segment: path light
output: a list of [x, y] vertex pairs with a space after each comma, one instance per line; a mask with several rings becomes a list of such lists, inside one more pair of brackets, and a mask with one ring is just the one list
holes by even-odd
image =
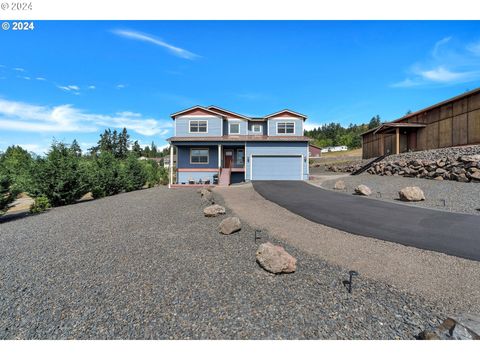
[[261, 238], [261, 236], [257, 234], [261, 233], [261, 230], [255, 230], [254, 239], [255, 244], [257, 244], [257, 240], [260, 240]]
[[382, 196], [381, 192], [379, 190], [377, 193], [377, 198], [381, 198]]
[[348, 291], [351, 295], [352, 291], [352, 284], [353, 276], [356, 276], [360, 274], [356, 271], [352, 270], [350, 271], [349, 272], [349, 276], [348, 287]]

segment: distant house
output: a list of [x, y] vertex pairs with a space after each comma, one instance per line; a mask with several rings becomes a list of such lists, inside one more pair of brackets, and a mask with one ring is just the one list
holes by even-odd
[[329, 146], [331, 147], [326, 147], [321, 149], [321, 152], [324, 153], [330, 152], [347, 151], [348, 149], [348, 147], [346, 146]]
[[177, 167], [175, 173], [171, 171], [171, 186], [193, 185], [209, 183], [217, 183], [221, 185], [228, 185], [232, 183], [257, 180], [307, 180], [309, 173], [308, 159], [309, 155], [308, 150], [309, 138], [304, 135], [304, 127], [305, 115], [286, 109], [261, 117], [250, 117], [214, 106], [205, 107], [196, 106], [170, 115], [174, 121], [174, 136], [166, 140], [170, 143], [171, 156], [177, 153]]
[[309, 154], [310, 158], [318, 158], [321, 156], [322, 148], [319, 147], [311, 144], [309, 144]]
[[148, 157], [142, 156], [137, 159], [139, 160], [152, 160], [159, 164], [162, 164], [163, 158], [155, 157]]

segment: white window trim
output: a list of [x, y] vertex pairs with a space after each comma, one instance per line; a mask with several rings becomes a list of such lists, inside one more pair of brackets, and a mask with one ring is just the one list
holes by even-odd
[[[208, 120], [200, 119], [198, 120], [189, 120], [188, 127], [189, 133], [192, 134], [207, 134], [209, 129], [208, 129], [209, 127]], [[192, 132], [191, 129], [191, 123], [194, 122], [199, 122], [202, 121], [206, 122], [206, 131], [204, 132]]]
[[[209, 148], [190, 148], [190, 163], [191, 165], [202, 164], [209, 164]], [[207, 150], [207, 162], [192, 162], [192, 151], [195, 150]]]
[[[241, 133], [241, 127], [240, 122], [230, 122], [229, 120], [228, 125], [228, 134], [231, 135], [240, 135]], [[238, 125], [238, 132], [234, 133], [235, 132], [231, 132], [231, 125], [233, 125], [236, 124]]]
[[[253, 124], [251, 125], [252, 133], [263, 133], [263, 128], [262, 124]], [[259, 126], [260, 131], [259, 129], [259, 131], [255, 131], [254, 128], [255, 126]]]
[[[241, 148], [237, 148], [239, 149], [236, 149], [237, 155], [236, 153], [237, 157], [236, 155], [236, 160], [235, 164], [238, 165], [236, 164], [244, 166], [245, 164], [245, 150]], [[239, 154], [240, 151], [243, 152], [243, 163], [240, 163], [239, 160], [240, 159]]]
[[[292, 121], [277, 121], [276, 126], [276, 134], [279, 135], [295, 135], [296, 131], [296, 122]], [[288, 132], [283, 133], [279, 133], [278, 128], [280, 124], [293, 124], [293, 133], [286, 133]]]

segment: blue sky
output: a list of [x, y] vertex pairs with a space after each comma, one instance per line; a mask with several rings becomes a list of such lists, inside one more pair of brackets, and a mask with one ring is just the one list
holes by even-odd
[[290, 108], [309, 116], [306, 125], [311, 127], [330, 122], [339, 122], [343, 124], [368, 122], [373, 115], [379, 114], [383, 120], [390, 120], [479, 86], [480, 82], [480, 23], [455, 21], [344, 21], [287, 22], [275, 21], [121, 21], [39, 21], [34, 31], [0, 31], [0, 150], [12, 144], [19, 144], [40, 154], [47, 149], [52, 139], [69, 142], [76, 138], [85, 149], [93, 145], [105, 128], [119, 128], [126, 126], [133, 139], [145, 145], [153, 141], [161, 147], [172, 134], [173, 123], [168, 114], [197, 104], [208, 105], [214, 104], [243, 114], [260, 116], [285, 108]]

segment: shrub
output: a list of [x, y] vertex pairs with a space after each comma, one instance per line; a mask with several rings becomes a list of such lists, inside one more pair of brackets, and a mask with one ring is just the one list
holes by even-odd
[[65, 144], [54, 142], [45, 159], [38, 159], [36, 163], [36, 187], [38, 192], [37, 196], [42, 195], [46, 196], [52, 206], [59, 206], [73, 203], [82, 197], [88, 190], [88, 183], [80, 165], [80, 158], [69, 148]]
[[140, 189], [146, 184], [147, 180], [147, 174], [141, 161], [139, 161], [135, 155], [131, 154], [126, 160], [123, 169], [123, 176], [125, 191], [131, 191]]
[[14, 200], [17, 194], [17, 190], [13, 189], [12, 184], [10, 177], [9, 177], [5, 175], [0, 175], [0, 215], [7, 211], [10, 206], [10, 205]]
[[115, 158], [113, 154], [109, 152], [103, 152], [92, 161], [86, 162], [85, 167], [87, 172], [88, 184], [89, 189], [92, 193], [93, 198], [97, 198], [114, 195], [120, 193], [124, 188], [124, 180], [121, 167], [119, 160]]
[[45, 196], [39, 196], [34, 199], [34, 203], [31, 205], [30, 209], [30, 213], [34, 214], [46, 211], [47, 209], [51, 207], [50, 203], [47, 197]]

